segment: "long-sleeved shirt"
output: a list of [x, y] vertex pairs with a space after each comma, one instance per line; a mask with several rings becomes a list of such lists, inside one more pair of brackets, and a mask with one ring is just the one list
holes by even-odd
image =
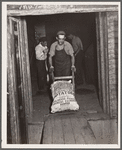
[[[73, 52], [74, 54], [73, 48], [69, 42], [65, 41], [64, 42], [64, 49], [67, 54], [73, 56]], [[50, 48], [50, 52], [49, 53], [51, 57], [52, 55], [52, 58], [55, 54], [56, 47], [58, 44], [57, 40], [56, 42], [53, 43]]]
[[45, 60], [47, 57], [47, 52], [45, 52], [43, 51], [48, 48], [47, 47], [46, 45], [45, 47], [40, 44], [38, 44], [35, 48], [36, 59], [39, 60]]
[[83, 45], [79, 37], [75, 36], [73, 36], [72, 42], [73, 50], [74, 48], [74, 53], [75, 53], [80, 50], [83, 50]]

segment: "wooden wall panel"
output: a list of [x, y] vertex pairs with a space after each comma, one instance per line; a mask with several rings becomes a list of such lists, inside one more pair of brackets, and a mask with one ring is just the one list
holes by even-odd
[[117, 109], [118, 99], [118, 12], [107, 12], [107, 17], [108, 33], [108, 52], [109, 58], [108, 56], [109, 66], [109, 85], [110, 101], [110, 116], [113, 117], [117, 117], [117, 113], [118, 107]]
[[10, 108], [9, 107], [10, 111], [10, 124], [11, 132], [12, 144], [19, 144], [21, 142], [20, 139], [20, 131], [19, 120], [18, 109], [19, 111], [18, 104], [18, 100], [16, 86], [17, 86], [16, 79], [15, 68], [14, 51], [13, 46], [14, 44], [12, 36], [12, 31], [11, 33], [9, 32], [13, 30], [10, 30], [10, 20], [8, 20], [7, 37], [7, 75], [8, 91], [8, 101]]

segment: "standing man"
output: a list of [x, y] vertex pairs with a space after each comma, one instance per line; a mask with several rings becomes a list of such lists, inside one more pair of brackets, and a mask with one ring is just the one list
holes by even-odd
[[38, 92], [45, 91], [46, 91], [47, 78], [46, 63], [48, 49], [47, 46], [47, 42], [46, 37], [43, 37], [39, 39], [39, 43], [35, 48], [36, 59], [37, 71], [37, 80], [38, 88]]
[[75, 60], [76, 74], [75, 80], [76, 84], [76, 86], [79, 84], [83, 84], [84, 77], [83, 76], [83, 66], [84, 68], [83, 64], [83, 60], [84, 54], [83, 49], [83, 45], [80, 38], [72, 34], [70, 34], [66, 37], [71, 40], [74, 51], [75, 56]]
[[[64, 40], [66, 39], [65, 32], [63, 31], [59, 31], [57, 34], [56, 39], [57, 41], [52, 44], [50, 49], [49, 56], [50, 71], [54, 70], [54, 74], [56, 77], [63, 76], [70, 76], [71, 74], [71, 68], [72, 70], [74, 69], [75, 71], [74, 60], [74, 54], [73, 54], [74, 52], [72, 47], [70, 43]], [[52, 58], [54, 55], [54, 62], [53, 64]]]

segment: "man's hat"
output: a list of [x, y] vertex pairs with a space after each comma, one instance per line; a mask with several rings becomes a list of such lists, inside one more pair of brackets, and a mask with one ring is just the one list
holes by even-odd
[[65, 35], [67, 34], [63, 31], [58, 31], [57, 33], [57, 37], [59, 35]]

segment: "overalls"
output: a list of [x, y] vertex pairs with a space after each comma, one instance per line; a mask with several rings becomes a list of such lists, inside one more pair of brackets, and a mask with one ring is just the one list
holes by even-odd
[[55, 62], [54, 67], [54, 73], [55, 77], [66, 76], [70, 76], [71, 74], [71, 56], [66, 53], [64, 47], [62, 48], [64, 49], [58, 50], [57, 49], [57, 45], [55, 49], [55, 53], [54, 64]]

